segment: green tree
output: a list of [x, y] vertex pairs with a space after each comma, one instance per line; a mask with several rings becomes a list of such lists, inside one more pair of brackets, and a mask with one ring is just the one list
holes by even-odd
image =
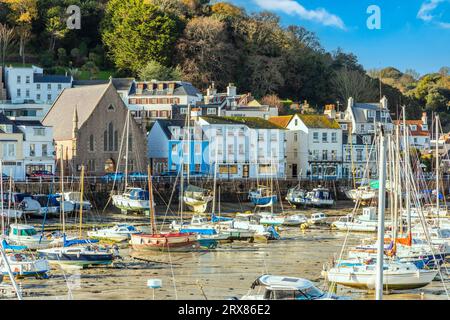
[[147, 81], [155, 79], [161, 81], [174, 80], [180, 80], [181, 75], [178, 69], [176, 69], [164, 66], [153, 60], [147, 63], [141, 70], [140, 69], [138, 75], [141, 80]]
[[150, 60], [154, 60], [166, 66], [170, 65], [173, 52], [180, 28], [179, 22], [176, 17], [167, 14], [159, 10], [155, 5], [143, 0], [110, 0], [107, 5], [102, 37], [104, 43], [108, 50], [109, 55], [118, 69], [128, 70], [135, 74]]

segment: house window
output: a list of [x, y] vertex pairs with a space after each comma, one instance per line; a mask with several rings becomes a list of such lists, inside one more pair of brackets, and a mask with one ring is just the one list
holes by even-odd
[[234, 155], [234, 146], [233, 144], [229, 144], [228, 147], [228, 154], [230, 155]]
[[30, 93], [29, 89], [26, 89], [26, 94], [25, 95], [28, 99], [30, 97]]
[[223, 151], [222, 153], [222, 146], [220, 143], [217, 148], [218, 148], [217, 153], [218, 155], [222, 155]]
[[92, 133], [89, 138], [89, 151], [92, 152], [94, 151], [94, 136]]
[[187, 108], [180, 108], [180, 114], [187, 114]]
[[277, 140], [277, 135], [275, 134], [271, 134], [271, 140], [272, 142], [276, 142]]
[[363, 136], [363, 144], [371, 144], [371, 136]]
[[35, 148], [35, 144], [30, 144], [30, 148], [29, 153], [31, 157], [34, 157], [36, 155]]
[[42, 147], [42, 156], [47, 156], [48, 154], [48, 148], [47, 144], [43, 144]]
[[41, 89], [41, 84], [36, 84], [36, 89], [39, 90]]
[[49, 102], [52, 98], [51, 94], [47, 94], [47, 99]]
[[344, 123], [343, 123], [339, 126], [341, 126], [341, 129], [346, 130], [348, 129], [348, 125]]
[[216, 108], [207, 108], [207, 115], [216, 114]]
[[298, 134], [296, 133], [294, 133], [294, 142], [297, 142], [298, 140]]
[[322, 141], [323, 143], [327, 143], [328, 141], [328, 134], [325, 132], [323, 132], [322, 135]]
[[294, 123], [296, 127], [298, 124], [298, 119], [295, 119]]
[[21, 82], [21, 77], [19, 74], [17, 77], [17, 84], [20, 84]]
[[3, 152], [3, 156], [4, 158], [8, 158], [15, 157], [16, 155], [15, 146], [16, 148], [15, 144], [11, 143], [7, 143], [4, 145]]
[[114, 132], [114, 151], [118, 151], [118, 145], [119, 141], [118, 136], [118, 132], [116, 129]]
[[195, 153], [197, 154], [201, 154], [201, 144], [197, 143], [195, 145]]
[[298, 150], [295, 148], [294, 147], [293, 152], [294, 158], [297, 159], [298, 155]]
[[34, 135], [37, 136], [45, 136], [45, 128], [34, 128]]
[[108, 149], [108, 137], [107, 130], [105, 130], [103, 135], [104, 151], [107, 151]]
[[332, 144], [333, 143], [337, 143], [337, 133], [335, 132], [334, 131], [331, 135]]
[[217, 128], [216, 131], [216, 135], [218, 136], [222, 136], [222, 129], [221, 128]]
[[422, 124], [422, 130], [424, 131], [428, 131], [428, 125], [426, 124]]
[[351, 150], [346, 150], [346, 161], [351, 161]]
[[47, 84], [47, 89], [50, 90], [51, 90], [51, 84], [49, 84], [51, 83]]
[[30, 76], [26, 76], [26, 84], [29, 84], [30, 82]]
[[242, 154], [240, 155], [244, 154], [244, 145], [243, 144], [239, 144], [239, 154]]
[[410, 127], [411, 131], [417, 131], [417, 125], [411, 125]]
[[313, 150], [313, 160], [319, 160], [319, 150]]
[[362, 132], [366, 131], [365, 130], [365, 128], [364, 124], [360, 124], [362, 125], [360, 127]]
[[360, 149], [356, 150], [357, 155], [356, 159], [357, 158], [356, 160], [358, 161], [362, 161], [362, 151], [363, 150]]
[[20, 97], [21, 95], [21, 89], [17, 89], [17, 97]]
[[319, 141], [319, 133], [317, 132], [313, 132], [313, 141], [314, 143], [318, 143]]
[[336, 161], [337, 159], [337, 155], [335, 154], [337, 154], [336, 150], [332, 150], [331, 153], [331, 160]]
[[62, 85], [60, 84], [58, 84], [58, 90], [61, 90], [62, 89]]
[[322, 153], [322, 160], [326, 160], [324, 161], [328, 160], [328, 150], [323, 150]]
[[39, 94], [36, 95], [36, 100], [39, 101], [41, 100], [41, 95]]

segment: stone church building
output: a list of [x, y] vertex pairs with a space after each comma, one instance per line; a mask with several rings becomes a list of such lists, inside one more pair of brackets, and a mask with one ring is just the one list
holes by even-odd
[[42, 121], [44, 125], [53, 127], [57, 162], [57, 166], [59, 170], [61, 153], [64, 161], [64, 175], [78, 175], [83, 164], [87, 175], [102, 175], [108, 172], [114, 172], [118, 168], [119, 173], [125, 171], [126, 152], [128, 148], [128, 172], [137, 171], [146, 172], [147, 161], [146, 154], [146, 135], [145, 128], [141, 128], [133, 118], [112, 83], [95, 85], [64, 89]]

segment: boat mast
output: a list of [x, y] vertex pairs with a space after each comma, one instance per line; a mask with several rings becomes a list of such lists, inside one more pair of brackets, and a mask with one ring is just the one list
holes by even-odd
[[407, 178], [410, 172], [409, 168], [410, 168], [409, 142], [409, 129], [406, 123], [406, 117], [405, 106], [402, 106], [403, 120], [403, 124], [404, 156], [404, 163], [405, 177], [406, 201], [407, 223], [408, 232], [407, 235], [408, 239], [411, 239], [411, 215], [410, 208], [411, 210], [410, 193], [410, 185], [408, 182]]
[[156, 233], [156, 228], [154, 212], [153, 200], [152, 183], [152, 178], [150, 165], [149, 164], [147, 168], [148, 176], [148, 180], [149, 198], [149, 202], [150, 218], [152, 234], [155, 235]]
[[4, 161], [0, 160], [0, 194], [1, 198], [0, 205], [1, 206], [0, 209], [1, 220], [2, 236], [4, 233], [5, 228], [4, 221], [4, 212], [3, 199], [4, 201], [3, 192], [3, 162]]
[[[216, 188], [217, 170], [217, 162], [218, 150], [218, 146], [216, 142], [215, 144], [215, 157], [214, 168], [214, 172], [213, 191], [213, 197], [212, 210], [212, 214], [215, 214], [216, 198]], [[217, 139], [216, 135], [215, 137], [215, 141]]]
[[84, 184], [84, 172], [85, 168], [83, 164], [81, 167], [81, 183], [80, 202], [80, 217], [79, 234], [80, 239], [82, 236], [82, 226], [83, 202]]
[[[8, 201], [8, 211], [15, 210], [16, 209], [11, 209], [12, 193], [12, 169], [10, 169], [9, 180], [9, 184]], [[17, 223], [17, 213], [14, 211], [15, 223]], [[10, 216], [8, 213], [8, 226], [10, 223]]]
[[126, 146], [125, 165], [125, 189], [127, 188], [128, 180], [128, 168], [129, 144], [129, 121], [130, 113], [129, 109], [127, 113], [126, 126]]
[[191, 157], [191, 145], [190, 122], [190, 104], [188, 104], [187, 124], [187, 128], [188, 128], [187, 132], [188, 136], [188, 166], [187, 175], [187, 179], [188, 185], [190, 182], [190, 175]]
[[438, 218], [438, 222], [440, 226], [439, 211], [439, 205], [440, 207], [439, 198], [439, 147], [439, 124], [439, 116], [440, 115], [436, 114], [436, 118], [435, 131], [436, 134], [435, 139], [435, 143], [436, 151], [435, 150], [436, 169], [436, 214]]
[[376, 300], [382, 300], [383, 296], [383, 275], [384, 253], [384, 229], [385, 207], [385, 197], [386, 163], [386, 142], [384, 130], [384, 126], [380, 125], [380, 136], [379, 171], [379, 183], [378, 206], [378, 244], [377, 257], [376, 280]]
[[61, 186], [61, 200], [62, 204], [60, 207], [60, 211], [62, 223], [62, 228], [63, 236], [65, 233], [65, 221], [64, 202], [64, 173], [63, 162], [63, 147], [61, 147], [60, 154], [60, 166]]

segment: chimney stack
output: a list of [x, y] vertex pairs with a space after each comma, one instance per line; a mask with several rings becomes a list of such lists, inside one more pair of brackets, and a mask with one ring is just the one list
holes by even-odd
[[233, 83], [229, 83], [229, 85], [227, 87], [227, 96], [232, 97], [236, 96], [237, 94], [237, 89], [234, 85]]
[[335, 119], [336, 117], [336, 106], [333, 104], [327, 104], [329, 105], [325, 105], [325, 109], [324, 114], [328, 116], [331, 119]]
[[422, 124], [425, 124], [426, 125], [428, 120], [427, 118], [427, 114], [428, 113], [424, 112], [422, 114], [421, 121], [422, 119]]

